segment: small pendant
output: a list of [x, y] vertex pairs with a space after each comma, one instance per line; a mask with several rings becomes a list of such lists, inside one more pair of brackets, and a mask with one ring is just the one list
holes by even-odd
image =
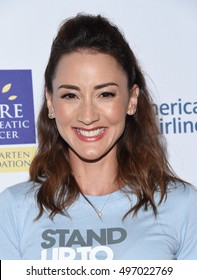
[[99, 217], [102, 217], [102, 212], [99, 211], [98, 214]]

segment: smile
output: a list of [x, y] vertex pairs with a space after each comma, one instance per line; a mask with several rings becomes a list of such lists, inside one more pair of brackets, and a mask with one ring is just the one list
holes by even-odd
[[94, 130], [89, 130], [91, 131], [79, 129], [77, 128], [76, 130], [79, 135], [86, 137], [94, 137], [98, 136], [103, 133], [105, 129], [103, 128], [96, 129]]

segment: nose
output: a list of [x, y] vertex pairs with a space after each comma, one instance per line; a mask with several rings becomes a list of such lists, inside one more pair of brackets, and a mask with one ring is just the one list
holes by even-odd
[[92, 123], [96, 122], [100, 119], [98, 110], [97, 109], [95, 105], [91, 100], [84, 100], [84, 101], [81, 105], [78, 113], [77, 120], [82, 123], [86, 125], [91, 125]]

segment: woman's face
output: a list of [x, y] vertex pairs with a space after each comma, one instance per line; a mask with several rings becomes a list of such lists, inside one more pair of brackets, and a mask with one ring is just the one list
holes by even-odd
[[55, 74], [52, 84], [53, 88], [53, 94], [46, 93], [47, 103], [49, 112], [54, 114], [57, 127], [60, 134], [69, 146], [69, 151], [70, 157], [77, 156], [80, 160], [91, 161], [96, 161], [102, 158], [110, 155], [114, 156], [116, 153], [116, 148], [117, 142], [124, 130], [125, 126], [125, 119], [127, 114], [134, 114], [137, 105], [138, 89], [136, 85], [129, 91], [128, 86], [127, 75], [115, 59], [109, 55], [85, 50], [64, 55], [59, 62]]

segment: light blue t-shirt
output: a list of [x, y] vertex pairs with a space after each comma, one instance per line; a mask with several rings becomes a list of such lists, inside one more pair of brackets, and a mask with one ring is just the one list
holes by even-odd
[[[54, 220], [50, 220], [46, 211], [40, 219], [35, 221], [35, 219], [38, 214], [38, 209], [35, 197], [35, 187], [32, 192], [32, 183], [25, 182], [6, 189], [0, 195], [0, 259], [30, 259], [34, 260], [39, 259], [51, 259], [56, 260], [81, 259], [85, 260], [90, 259], [123, 260], [142, 259], [146, 260], [151, 259], [159, 260], [188, 259], [193, 259], [197, 260], [197, 190], [190, 186], [183, 187], [181, 185], [174, 189], [169, 190], [167, 198], [162, 204], [158, 206], [158, 214], [156, 219], [152, 210], [146, 211], [140, 209], [136, 217], [131, 215], [122, 221], [124, 215], [136, 201], [135, 195], [126, 196], [122, 191], [116, 191], [110, 195], [98, 196], [88, 196], [88, 198], [98, 210], [102, 209], [103, 215], [101, 220], [95, 210], [82, 195], [69, 209], [70, 218], [59, 214], [54, 217]], [[155, 198], [157, 202], [160, 196], [157, 194]]]

